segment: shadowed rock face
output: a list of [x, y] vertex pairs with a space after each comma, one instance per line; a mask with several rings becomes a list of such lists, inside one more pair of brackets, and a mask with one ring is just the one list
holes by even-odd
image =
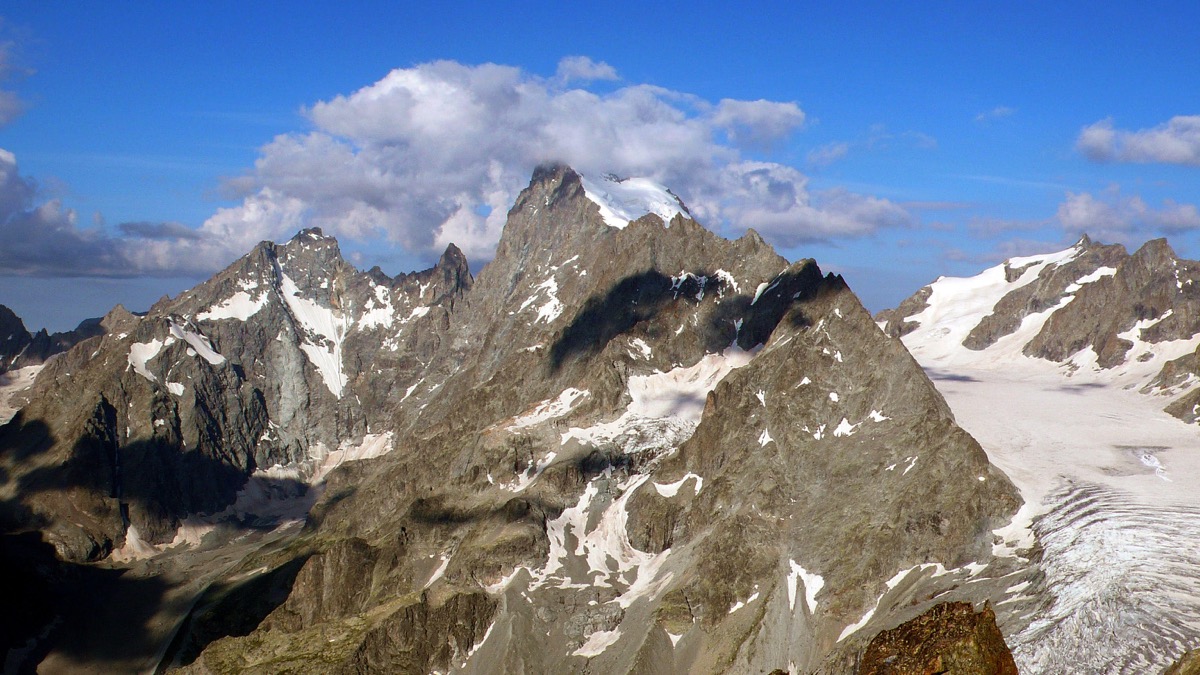
[[[76, 344], [85, 340], [105, 333], [105, 327], [101, 319], [89, 319], [80, 323], [78, 327], [71, 331], [49, 334], [44, 328], [36, 333], [29, 333], [20, 318], [4, 305], [0, 305], [0, 374], [12, 370], [44, 363], [49, 357], [67, 350]], [[118, 306], [120, 312], [125, 311]]]
[[883, 631], [872, 640], [863, 656], [859, 675], [933, 675], [938, 673], [970, 675], [1016, 675], [1018, 671], [1013, 658], [996, 624], [994, 612], [988, 606], [977, 614], [969, 603], [957, 602], [937, 605], [918, 617], [890, 630]]
[[[305, 231], [286, 245], [265, 244], [201, 287], [161, 304], [87, 353], [76, 349], [46, 368], [34, 403], [6, 430], [8, 474], [20, 482], [36, 456], [97, 468], [92, 484], [44, 471], [45, 497], [12, 496], [48, 523], [43, 528], [66, 554], [99, 556], [129, 535], [125, 518], [151, 541], [170, 541], [175, 524], [193, 510], [219, 510], [259, 468], [313, 466], [330, 450], [390, 432], [389, 453], [369, 461], [347, 462], [324, 478], [304, 531], [290, 544], [253, 554], [201, 604], [177, 664], [192, 672], [768, 672], [779, 667], [844, 673], [876, 631], [933, 604], [931, 598], [998, 599], [1013, 570], [991, 556], [991, 531], [1009, 522], [1021, 500], [971, 437], [957, 427], [943, 400], [901, 344], [884, 336], [841, 278], [804, 259], [790, 265], [753, 232], [729, 242], [681, 214], [667, 223], [651, 214], [618, 228], [607, 222], [577, 173], [565, 167], [544, 167], [514, 204], [494, 259], [472, 280], [462, 255], [452, 247], [433, 270], [393, 279], [352, 269], [320, 232]], [[218, 474], [192, 483], [181, 456]]]

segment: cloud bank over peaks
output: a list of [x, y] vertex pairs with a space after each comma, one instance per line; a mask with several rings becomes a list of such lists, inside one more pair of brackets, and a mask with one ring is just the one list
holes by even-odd
[[19, 175], [13, 155], [0, 155], [0, 273], [75, 276], [203, 275], [218, 270], [263, 240], [285, 241], [303, 227], [316, 226], [350, 244], [389, 245], [416, 257], [435, 258], [450, 242], [460, 246], [476, 264], [491, 259], [511, 205], [536, 166], [548, 162], [564, 162], [586, 175], [642, 176], [672, 188], [701, 222], [734, 237], [751, 227], [779, 246], [867, 235], [879, 229], [913, 222], [905, 207], [881, 198], [839, 190], [810, 190], [806, 176], [790, 166], [757, 158], [805, 125], [806, 113], [794, 102], [722, 99], [714, 103], [694, 95], [647, 84], [620, 84], [614, 68], [580, 55], [563, 59], [552, 77], [540, 77], [511, 66], [440, 61], [393, 70], [376, 83], [303, 109], [312, 129], [279, 135], [261, 147], [253, 168], [224, 182], [222, 192], [237, 204], [219, 209], [197, 229], [174, 222], [130, 222], [111, 227], [78, 228], [74, 212], [51, 200], [37, 207], [34, 182]]
[[1165, 200], [1159, 208], [1151, 207], [1139, 195], [1126, 196], [1121, 194], [1118, 188], [1113, 187], [1096, 196], [1090, 193], [1067, 193], [1065, 201], [1059, 206], [1055, 218], [1066, 232], [1072, 235], [1088, 234], [1102, 241], [1112, 241], [1129, 244], [1136, 244], [1150, 234], [1176, 234], [1190, 230], [1200, 229], [1200, 212], [1195, 205], [1179, 203], [1172, 200]]
[[0, 274], [19, 276], [65, 277], [92, 276], [105, 277], [168, 276], [205, 275], [217, 270], [258, 243], [257, 232], [242, 228], [241, 211], [254, 213], [256, 221], [281, 233], [299, 228], [302, 221], [298, 214], [303, 206], [267, 192], [268, 199], [247, 199], [239, 209], [239, 218], [229, 219], [220, 211], [198, 230], [177, 223], [134, 222], [118, 224], [116, 235], [98, 222], [92, 227], [79, 227], [77, 213], [56, 199], [41, 200], [36, 182], [20, 173], [15, 154], [0, 148]]
[[510, 66], [439, 61], [393, 70], [382, 79], [355, 92], [316, 103], [303, 111], [314, 126], [308, 133], [281, 135], [263, 147], [252, 171], [228, 184], [244, 197], [244, 203], [217, 215], [226, 230], [256, 231], [258, 238], [278, 237], [279, 213], [297, 213], [306, 225], [315, 225], [336, 236], [363, 241], [381, 237], [414, 253], [432, 255], [453, 241], [475, 260], [490, 259], [511, 204], [537, 165], [550, 161], [563, 162], [588, 175], [612, 174], [647, 177], [672, 188], [703, 223], [736, 234], [751, 226], [779, 245], [864, 234], [912, 219], [902, 207], [886, 200], [842, 191], [810, 192], [806, 177], [789, 166], [750, 159], [749, 155], [787, 139], [804, 126], [806, 114], [795, 102], [723, 99], [714, 103], [693, 95], [646, 84], [609, 85], [595, 92], [586, 83], [619, 78], [611, 66], [579, 55], [562, 60], [554, 77], [543, 78]]
[[[1166, 199], [1156, 207], [1140, 196], [1123, 194], [1119, 185], [1112, 185], [1096, 193], [1067, 191], [1052, 216], [1040, 219], [1018, 220], [974, 216], [967, 224], [967, 229], [976, 240], [993, 241], [991, 250], [980, 253], [967, 252], [957, 247], [945, 249], [944, 256], [946, 260], [993, 264], [1012, 257], [1042, 253], [1075, 241], [1084, 233], [1103, 243], [1118, 243], [1135, 248], [1148, 239], [1163, 236], [1176, 236], [1187, 232], [1200, 231], [1200, 210], [1193, 204]], [[1049, 241], [1012, 236], [1019, 231], [1049, 237]]]
[[0, 271], [11, 274], [42, 274], [75, 276], [122, 266], [121, 250], [98, 229], [82, 229], [78, 227], [76, 212], [63, 207], [58, 199], [36, 204], [37, 184], [19, 173], [16, 157], [9, 151], [0, 149]]
[[1076, 148], [1092, 161], [1105, 162], [1162, 163], [1195, 166], [1200, 166], [1200, 115], [1174, 116], [1169, 121], [1151, 128], [1132, 131], [1117, 129], [1111, 117], [1082, 128], [1076, 142]]

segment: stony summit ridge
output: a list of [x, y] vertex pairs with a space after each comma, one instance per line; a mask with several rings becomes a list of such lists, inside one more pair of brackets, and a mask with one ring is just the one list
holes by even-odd
[[[1077, 365], [1081, 345], [1094, 347], [1097, 369], [1145, 363], [1139, 349], [1199, 332], [1189, 290], [1200, 267], [1173, 261], [1169, 247], [1155, 242], [1132, 255], [1085, 240], [1059, 257], [1010, 262], [974, 285], [996, 297], [950, 348], [936, 338], [964, 286], [938, 282], [874, 320], [842, 279], [806, 259], [789, 264], [752, 230], [731, 242], [702, 227], [671, 191], [644, 178], [584, 177], [566, 166], [544, 166], [514, 202], [493, 260], [472, 276], [465, 256], [452, 244], [429, 270], [393, 277], [346, 263], [335, 240], [312, 228], [281, 244], [264, 242], [211, 279], [136, 316], [119, 307], [38, 371], [24, 405], [0, 431], [0, 552], [11, 597], [40, 608], [32, 621], [3, 627], [6, 668], [66, 673], [77, 667], [195, 672], [823, 673], [885, 672], [896, 657], [919, 672], [943, 662], [1014, 664], [1001, 637], [1043, 632], [1057, 592], [1036, 532], [1022, 525], [1028, 496], [962, 427], [927, 373], [926, 359], [1005, 348], [1020, 333], [1021, 355]], [[1179, 388], [1199, 366], [1195, 356], [1172, 353], [1155, 386]], [[1191, 422], [1183, 393], [1178, 416]]]

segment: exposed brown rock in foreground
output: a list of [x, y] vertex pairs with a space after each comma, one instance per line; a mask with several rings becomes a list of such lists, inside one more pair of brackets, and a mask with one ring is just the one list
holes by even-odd
[[921, 615], [893, 629], [881, 632], [868, 645], [859, 671], [860, 675], [1014, 675], [1018, 673], [1014, 660], [996, 624], [994, 611], [987, 605], [977, 614], [969, 602], [941, 603]]
[[1181, 658], [1163, 672], [1163, 675], [1200, 675], [1200, 649], [1194, 649], [1181, 656]]

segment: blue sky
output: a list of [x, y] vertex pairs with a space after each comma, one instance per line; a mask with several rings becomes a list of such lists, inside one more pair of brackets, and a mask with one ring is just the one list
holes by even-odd
[[1198, 13], [1196, 3], [1005, 3], [855, 3], [832, 7], [778, 3], [733, 10], [686, 3], [457, 4], [405, 3], [52, 3], [14, 0], [0, 10], [0, 147], [13, 156], [0, 162], [0, 298], [34, 327], [67, 328], [120, 302], [137, 311], [206, 277], [262, 238], [286, 239], [295, 228], [314, 223], [337, 235], [356, 264], [395, 273], [428, 266], [449, 240], [461, 245], [478, 267], [498, 235], [501, 216], [539, 158], [566, 160], [582, 170], [648, 174], [678, 191], [707, 225], [730, 237], [753, 225], [789, 258], [814, 257], [825, 268], [842, 273], [872, 311], [890, 306], [940, 274], [971, 274], [1004, 257], [1061, 248], [1082, 233], [1135, 247], [1148, 238], [1167, 236], [1181, 255], [1200, 258], [1200, 134]]

